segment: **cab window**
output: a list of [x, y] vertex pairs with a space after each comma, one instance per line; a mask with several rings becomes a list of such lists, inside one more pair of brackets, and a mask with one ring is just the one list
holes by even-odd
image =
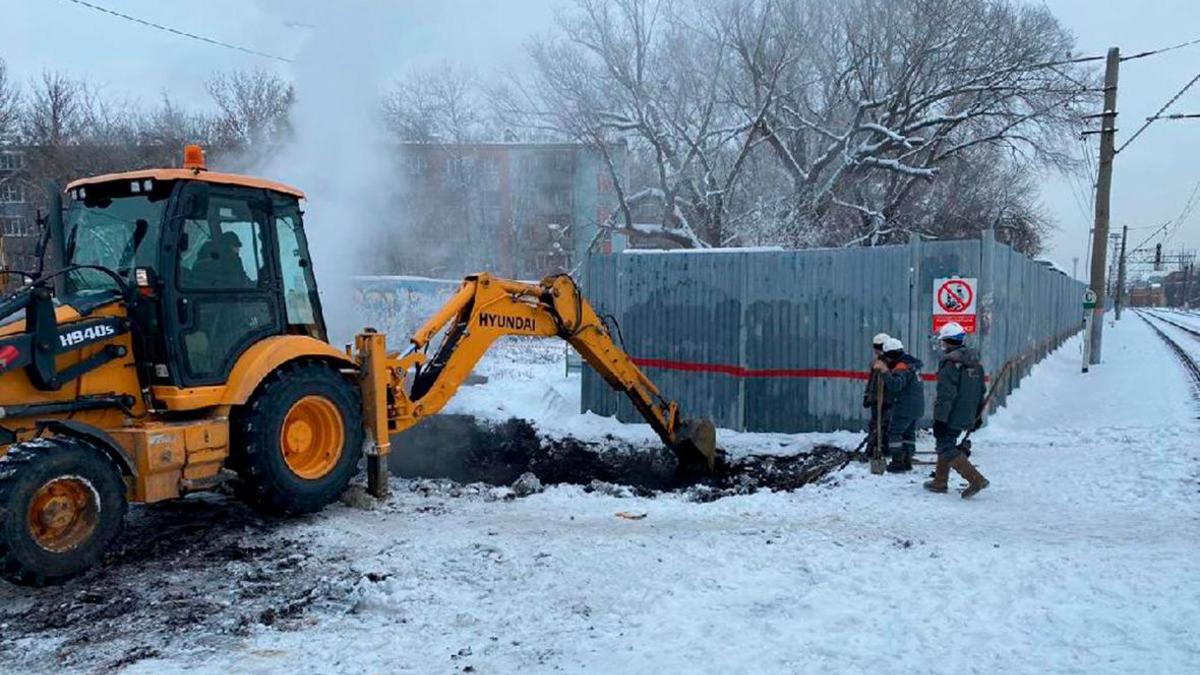
[[257, 287], [262, 279], [263, 251], [262, 212], [254, 213], [246, 200], [214, 195], [209, 201], [208, 220], [186, 220], [183, 225], [180, 246], [180, 286], [185, 289], [240, 289]]
[[[69, 207], [64, 222], [64, 252], [66, 265], [94, 265], [107, 268], [133, 284], [133, 270], [138, 267], [155, 269], [164, 210], [172, 189], [169, 182], [138, 179], [91, 185], [73, 190]], [[107, 274], [93, 269], [76, 269], [66, 275], [64, 291], [67, 297], [116, 289], [116, 284]]]
[[317, 289], [307, 243], [302, 226], [301, 212], [297, 200], [276, 194], [273, 205], [273, 213], [285, 305], [285, 312], [289, 333], [307, 335], [323, 339], [324, 330], [319, 321]]

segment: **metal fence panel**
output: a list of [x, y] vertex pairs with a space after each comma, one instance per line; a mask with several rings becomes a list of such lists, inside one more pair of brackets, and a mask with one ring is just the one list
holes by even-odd
[[[584, 289], [599, 312], [615, 317], [627, 349], [669, 397], [680, 401], [687, 414], [709, 416], [722, 427], [743, 430], [792, 432], [863, 428], [866, 416], [860, 401], [870, 361], [869, 340], [880, 330], [902, 339], [911, 352], [926, 363], [925, 373], [935, 372], [939, 351], [931, 336], [933, 279], [952, 276], [979, 277], [979, 333], [975, 339], [993, 376], [1008, 361], [1014, 361], [1013, 375], [998, 394], [1000, 400], [1040, 358], [1080, 326], [1083, 285], [1020, 255], [987, 234], [981, 240], [917, 242], [904, 246], [786, 251], [639, 252], [593, 257], [586, 263]], [[583, 409], [629, 421], [641, 421], [633, 408], [587, 368], [583, 386]], [[930, 411], [935, 387], [925, 387]]]

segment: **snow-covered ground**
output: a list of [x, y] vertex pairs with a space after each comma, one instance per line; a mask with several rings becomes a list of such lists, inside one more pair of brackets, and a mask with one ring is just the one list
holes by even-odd
[[[825, 485], [782, 494], [762, 493], [699, 505], [672, 494], [652, 499], [615, 498], [564, 486], [515, 501], [489, 501], [481, 496], [401, 492], [379, 510], [338, 507], [304, 528], [317, 550], [362, 574], [346, 609], [315, 614], [307, 627], [290, 632], [262, 628], [221, 648], [139, 661], [127, 672], [480, 672], [781, 673], [804, 672], [1046, 672], [1191, 673], [1200, 661], [1200, 555], [1198, 408], [1183, 371], [1144, 323], [1133, 318], [1106, 331], [1104, 365], [1080, 376], [1077, 338], [1046, 360], [977, 437], [976, 460], [993, 485], [972, 502], [920, 490], [921, 476], [872, 476], [856, 464]], [[526, 381], [501, 403], [483, 394], [504, 384], [494, 371], [490, 384], [463, 393], [461, 410], [503, 405], [497, 415], [525, 413], [538, 418], [543, 430], [604, 431], [612, 421], [571, 419], [570, 387], [551, 385], [565, 405]]]
[[[295, 565], [268, 564], [269, 575], [328, 568], [324, 586], [338, 588], [294, 621], [156, 645], [122, 661], [125, 673], [338, 672], [878, 673], [1184, 673], [1200, 664], [1200, 510], [1199, 408], [1183, 369], [1144, 322], [1132, 316], [1106, 331], [1104, 364], [1081, 376], [1077, 338], [1043, 362], [976, 439], [976, 461], [993, 485], [972, 501], [922, 491], [923, 475], [875, 477], [856, 463], [821, 484], [790, 493], [761, 493], [698, 504], [675, 492], [652, 498], [619, 497], [563, 486], [520, 499], [498, 501], [486, 490], [395, 480], [395, 497], [371, 511], [338, 505], [311, 519], [280, 525], [275, 536], [307, 548]], [[541, 432], [654, 440], [649, 429], [577, 413], [576, 385], [550, 351], [535, 359], [524, 351], [524, 366], [494, 358], [481, 369], [491, 380], [456, 397], [455, 412], [534, 418]], [[857, 436], [721, 434], [722, 445], [740, 450], [800, 449], [827, 439], [852, 445]], [[19, 669], [57, 670], [52, 647], [28, 638]], [[211, 575], [192, 590], [222, 607], [233, 594]]]

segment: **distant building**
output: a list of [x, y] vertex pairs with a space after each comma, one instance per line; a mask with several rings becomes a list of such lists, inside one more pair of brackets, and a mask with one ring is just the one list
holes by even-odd
[[1129, 289], [1128, 294], [1128, 304], [1132, 307], [1161, 307], [1166, 305], [1166, 295], [1163, 286], [1158, 283], [1146, 283], [1146, 284], [1135, 286]]
[[[29, 179], [26, 169], [26, 152], [17, 146], [0, 144], [0, 269], [29, 269], [34, 266], [33, 255], [37, 236], [36, 217], [36, 206], [30, 191]], [[0, 287], [5, 280], [0, 279]]]
[[[598, 227], [618, 206], [609, 168], [598, 150], [581, 144], [541, 144], [487, 143], [483, 144], [402, 144], [400, 158], [397, 250], [372, 266], [375, 273], [410, 274], [449, 278], [484, 270], [511, 277], [535, 279], [552, 272], [570, 270], [583, 260], [597, 233]], [[608, 148], [620, 173], [625, 170], [625, 147], [619, 144]], [[597, 250], [604, 250], [611, 245], [604, 243]]]
[[1172, 271], [1163, 278], [1161, 286], [1164, 296], [1164, 305], [1172, 307], [1194, 307], [1200, 298], [1200, 285], [1194, 275], [1192, 266], [1188, 265], [1185, 269]]

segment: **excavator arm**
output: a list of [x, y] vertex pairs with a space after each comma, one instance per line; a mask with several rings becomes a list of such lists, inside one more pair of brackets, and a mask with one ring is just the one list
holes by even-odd
[[[386, 492], [386, 457], [390, 450], [389, 435], [400, 433], [443, 409], [496, 339], [509, 335], [564, 338], [615, 389], [624, 392], [666, 445], [678, 456], [681, 471], [691, 473], [711, 471], [716, 460], [715, 429], [710, 420], [684, 420], [677, 403], [665, 398], [651, 380], [638, 368], [629, 355], [614, 343], [607, 328], [569, 275], [553, 275], [534, 285], [481, 274], [467, 277], [458, 292], [412, 336], [408, 350], [400, 354], [387, 354], [385, 336], [369, 329], [356, 337], [354, 358], [359, 362], [367, 436], [369, 491], [380, 496]], [[428, 353], [434, 338], [443, 336], [433, 355]]]

